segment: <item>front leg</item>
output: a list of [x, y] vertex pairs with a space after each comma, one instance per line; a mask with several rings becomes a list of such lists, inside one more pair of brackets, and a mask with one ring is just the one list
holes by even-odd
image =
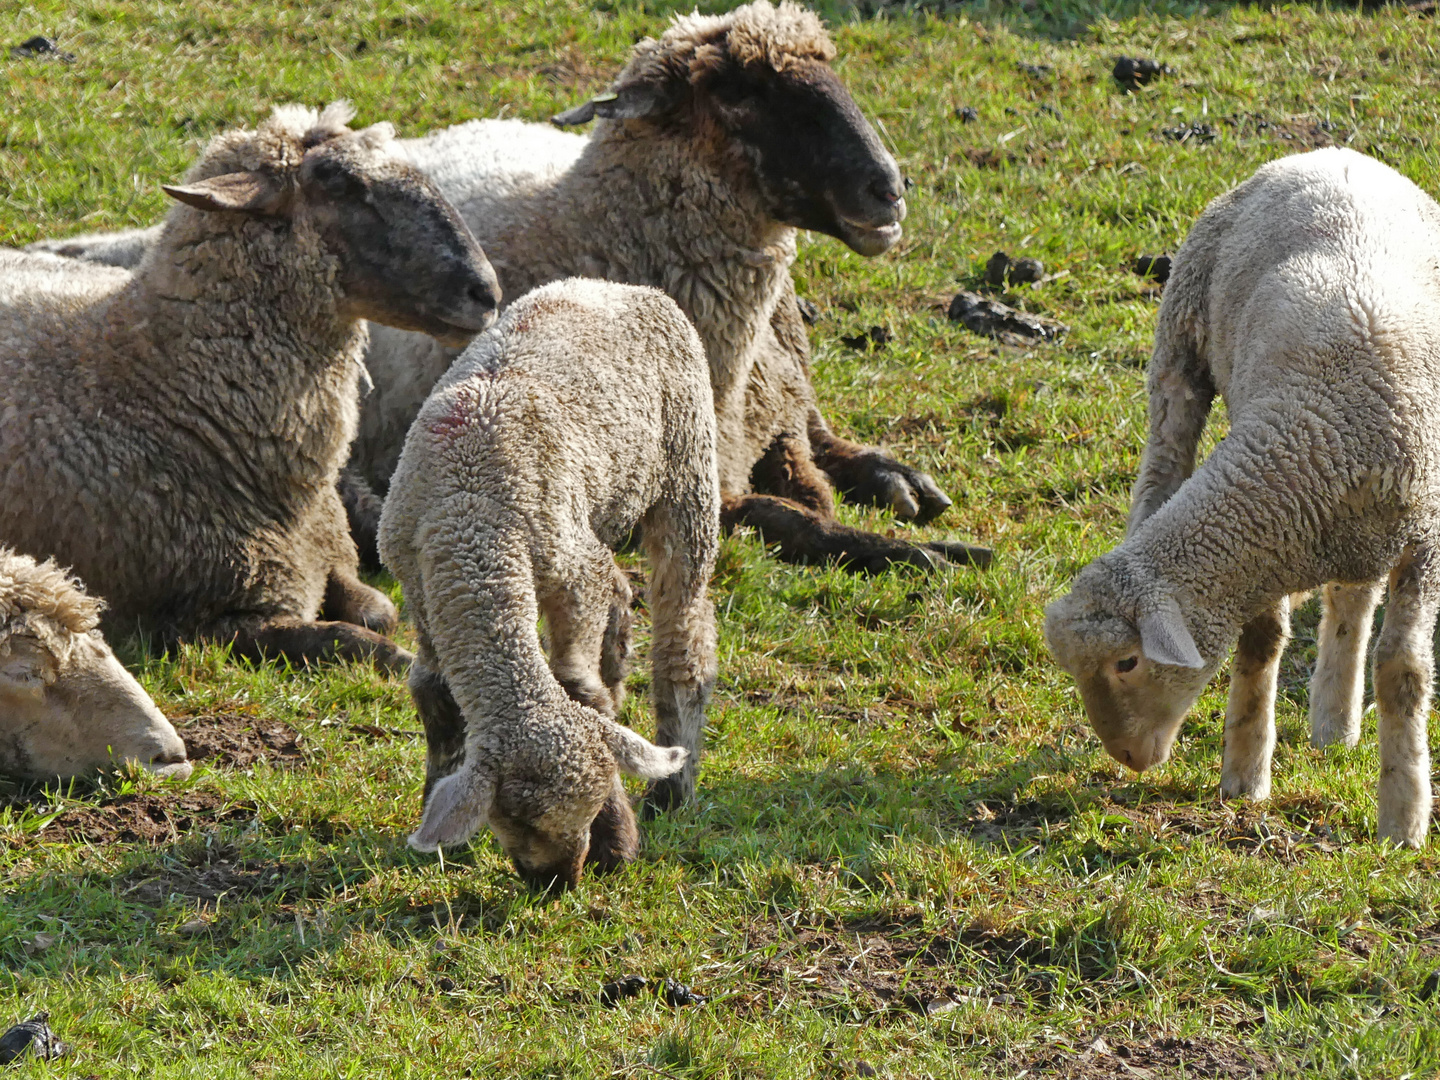
[[1390, 598], [1374, 656], [1374, 683], [1379, 720], [1380, 774], [1378, 797], [1378, 836], [1403, 846], [1423, 846], [1428, 832], [1432, 801], [1427, 726], [1433, 675], [1433, 635], [1440, 592], [1435, 555], [1427, 548], [1409, 550], [1390, 575]]
[[1311, 742], [1316, 748], [1336, 744], [1352, 747], [1359, 742], [1364, 692], [1364, 659], [1374, 613], [1380, 599], [1382, 581], [1359, 584], [1330, 583], [1323, 587], [1323, 612], [1319, 630], [1319, 645], [1315, 669], [1310, 684], [1310, 706]]
[[465, 756], [466, 721], [448, 686], [447, 680], [434, 664], [436, 660], [422, 642], [420, 653], [410, 670], [408, 685], [425, 733], [427, 748], [426, 773], [421, 805], [427, 800], [434, 785], [460, 768]]
[[1288, 597], [1281, 600], [1273, 609], [1254, 618], [1243, 626], [1233, 662], [1230, 691], [1225, 723], [1221, 793], [1224, 798], [1247, 798], [1257, 801], [1267, 799], [1271, 786], [1271, 763], [1275, 741], [1275, 704], [1279, 665], [1289, 636], [1290, 608]]
[[352, 573], [332, 569], [329, 575], [319, 618], [328, 621], [349, 622], [381, 634], [391, 634], [399, 623], [398, 611], [388, 596], [376, 589], [363, 583]]
[[827, 476], [843, 497], [852, 502], [890, 508], [897, 517], [923, 525], [937, 517], [953, 504], [929, 475], [899, 462], [883, 449], [861, 445], [835, 435], [817, 409], [812, 407], [808, 419], [808, 434], [814, 462]]

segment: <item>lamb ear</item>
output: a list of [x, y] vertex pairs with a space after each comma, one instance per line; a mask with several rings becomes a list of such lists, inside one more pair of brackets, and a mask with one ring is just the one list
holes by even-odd
[[493, 800], [495, 787], [494, 775], [490, 771], [462, 766], [459, 771], [444, 778], [435, 785], [425, 805], [421, 825], [408, 839], [409, 846], [418, 851], [431, 853], [441, 846], [450, 847], [464, 843], [485, 825]]
[[683, 767], [688, 757], [688, 751], [682, 747], [660, 747], [653, 744], [629, 728], [605, 719], [605, 739], [615, 756], [618, 767], [627, 774], [649, 779], [659, 779], [672, 775]]
[[172, 197], [200, 210], [275, 214], [282, 204], [282, 192], [272, 179], [260, 172], [242, 171], [209, 178], [185, 185], [162, 185], [162, 190]]
[[637, 83], [617, 87], [615, 91], [598, 95], [586, 103], [552, 117], [551, 123], [559, 127], [584, 125], [596, 117], [610, 119], [636, 119], [656, 115], [664, 111], [669, 103], [668, 97], [659, 87], [649, 83]]
[[1178, 605], [1172, 597], [1166, 597], [1158, 608], [1141, 616], [1137, 625], [1140, 634], [1143, 654], [1151, 661], [1170, 665], [1199, 669], [1204, 667], [1205, 663], [1185, 623]]

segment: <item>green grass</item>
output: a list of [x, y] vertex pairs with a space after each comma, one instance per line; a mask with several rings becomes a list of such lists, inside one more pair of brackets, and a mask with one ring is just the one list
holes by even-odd
[[[1086, 1052], [1098, 1036], [1152, 1076], [1223, 1076], [1231, 1065], [1334, 1078], [1436, 1075], [1440, 1048], [1432, 974], [1440, 964], [1440, 892], [1433, 853], [1397, 853], [1374, 842], [1375, 731], [1355, 750], [1311, 751], [1304, 718], [1317, 612], [1303, 609], [1284, 672], [1274, 799], [1258, 809], [1218, 803], [1224, 675], [1197, 704], [1171, 763], [1137, 781], [1105, 757], [1040, 636], [1041, 610], [1081, 565], [1117, 543], [1144, 430], [1143, 375], [1159, 294], [1127, 269], [1136, 254], [1173, 251], [1204, 204], [1265, 161], [1328, 137], [1381, 157], [1434, 193], [1440, 58], [1434, 22], [1399, 9], [1172, 7], [1039, 3], [1021, 11], [996, 2], [861, 16], [833, 8], [842, 74], [916, 183], [902, 247], [872, 261], [822, 236], [803, 239], [796, 280], [825, 313], [812, 332], [817, 389], [835, 426], [932, 470], [957, 503], [928, 534], [994, 544], [995, 569], [924, 577], [905, 570], [870, 580], [776, 564], [750, 536], [727, 539], [713, 592], [721, 619], [721, 675], [697, 806], [647, 826], [641, 863], [554, 900], [527, 894], [488, 838], [442, 866], [403, 845], [418, 815], [423, 748], [404, 686], [359, 668], [297, 673], [236, 667], [213, 649], [162, 659], [127, 652], [168, 714], [245, 713], [298, 731], [305, 759], [293, 767], [200, 768], [185, 785], [128, 777], [45, 797], [0, 788], [0, 1014], [0, 1024], [45, 1008], [74, 1053], [21, 1075], [93, 1077], [756, 1077], [923, 1076], [1128, 1075], [1116, 1057]], [[638, 35], [659, 30], [666, 6], [625, 2], [248, 5], [43, 1], [0, 8], [0, 43], [48, 33], [76, 62], [0, 61], [0, 242], [150, 222], [166, 209], [157, 184], [180, 175], [204, 137], [286, 100], [352, 99], [363, 122], [390, 118], [407, 134], [485, 114], [541, 119], [602, 87]], [[999, 249], [1041, 258], [1057, 278], [1009, 299], [1073, 327], [1062, 343], [1029, 351], [998, 347], [946, 322], [942, 306]], [[647, 994], [604, 1009], [599, 986], [627, 973], [688, 982], [712, 1000], [678, 1010]], [[1149, 90], [1122, 95], [1108, 74], [1117, 53], [1154, 55], [1178, 69]], [[177, 829], [159, 840], [106, 839], [128, 808], [149, 807]], [[885, 350], [858, 354], [839, 340], [875, 323], [895, 331]], [[1160, 131], [1209, 121], [1215, 143], [1171, 142]], [[626, 717], [652, 731], [642, 665]], [[847, 521], [894, 529], [884, 514], [845, 509]], [[960, 1004], [927, 1014], [923, 1004], [949, 992]], [[1017, 65], [1049, 65], [1047, 82]]]

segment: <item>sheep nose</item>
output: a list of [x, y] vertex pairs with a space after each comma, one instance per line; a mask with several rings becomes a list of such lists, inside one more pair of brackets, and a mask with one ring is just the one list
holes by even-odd
[[870, 192], [874, 197], [883, 202], [892, 205], [900, 201], [903, 195], [891, 178], [886, 177], [875, 181], [870, 186]]
[[1114, 740], [1105, 743], [1106, 750], [1115, 760], [1138, 774], [1144, 771], [1159, 761], [1159, 740], [1151, 738], [1147, 739], [1137, 739]]

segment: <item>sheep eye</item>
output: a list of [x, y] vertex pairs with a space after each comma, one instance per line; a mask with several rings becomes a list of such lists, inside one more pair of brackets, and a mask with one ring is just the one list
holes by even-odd
[[1116, 662], [1116, 670], [1121, 673], [1126, 673], [1135, 669], [1138, 663], [1138, 657], [1132, 656]]

